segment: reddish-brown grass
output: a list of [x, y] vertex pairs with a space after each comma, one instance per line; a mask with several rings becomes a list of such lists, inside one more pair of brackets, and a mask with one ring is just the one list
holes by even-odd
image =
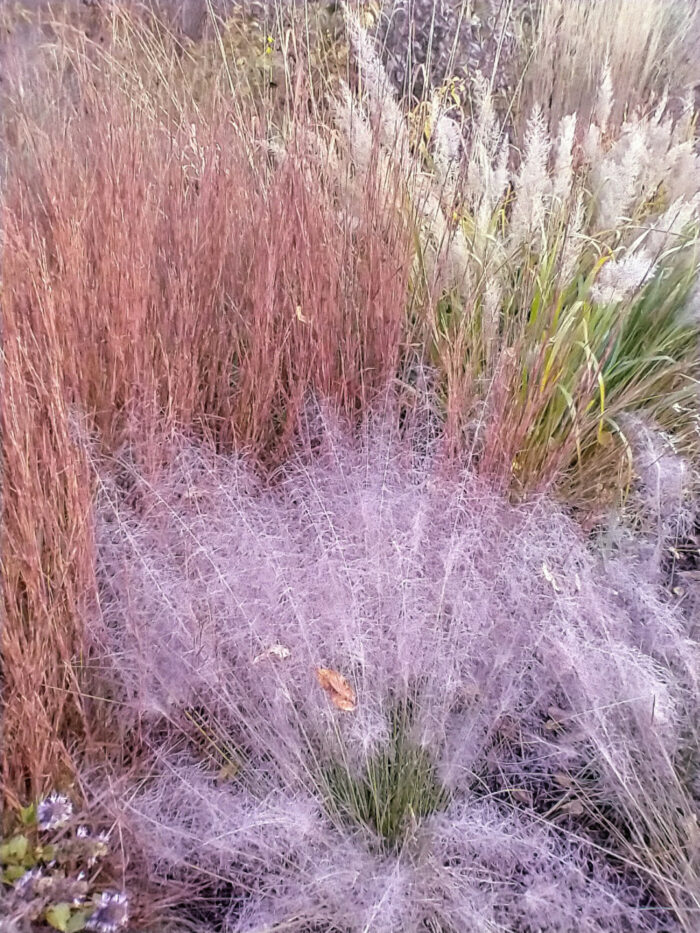
[[[242, 447], [274, 459], [291, 439], [301, 407], [311, 393], [332, 399], [348, 415], [367, 407], [397, 369], [409, 260], [405, 231], [372, 202], [387, 185], [370, 185], [353, 234], [334, 203], [333, 178], [304, 142], [301, 99], [287, 158], [265, 159], [263, 140], [225, 109], [210, 123], [197, 111], [173, 121], [132, 99], [123, 87], [84, 88], [76, 68], [77, 95], [67, 114], [58, 111], [39, 128], [24, 121], [22, 158], [14, 152], [5, 198], [3, 264], [5, 533], [2, 550], [6, 620], [2, 637], [6, 676], [4, 787], [10, 798], [39, 793], [70, 771], [71, 741], [92, 727], [83, 715], [79, 679], [82, 621], [93, 597], [90, 457], [127, 441], [143, 441], [166, 425], [198, 431], [219, 445]], [[84, 437], [98, 438], [91, 453]]]

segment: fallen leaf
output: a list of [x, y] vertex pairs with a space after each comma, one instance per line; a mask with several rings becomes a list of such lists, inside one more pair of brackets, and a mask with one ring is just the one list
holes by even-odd
[[320, 685], [329, 696], [334, 705], [341, 710], [350, 712], [355, 710], [357, 701], [354, 690], [343, 676], [335, 670], [323, 668], [316, 668], [316, 675]]
[[45, 919], [48, 924], [59, 931], [66, 931], [71, 915], [71, 905], [67, 902], [59, 902], [48, 907], [45, 912]]
[[274, 644], [252, 660], [254, 665], [268, 658], [276, 658], [280, 660], [283, 660], [289, 657], [291, 653], [287, 647], [281, 644]]
[[524, 788], [511, 788], [510, 793], [514, 799], [528, 806], [532, 806], [533, 802], [533, 798], [531, 792]]
[[566, 803], [562, 808], [562, 810], [571, 816], [581, 816], [584, 812], [584, 807], [581, 801], [577, 799], [575, 799]]
[[230, 761], [223, 766], [219, 771], [217, 775], [217, 784], [221, 784], [229, 780], [233, 780], [238, 774], [240, 770], [240, 767], [238, 763], [234, 761]]

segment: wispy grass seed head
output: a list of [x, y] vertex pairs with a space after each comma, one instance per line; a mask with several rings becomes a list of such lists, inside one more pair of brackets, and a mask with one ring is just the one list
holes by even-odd
[[[533, 927], [554, 930], [678, 930], [668, 908], [685, 909], [694, 897], [680, 877], [693, 869], [682, 840], [691, 803], [672, 766], [684, 744], [697, 658], [684, 633], [684, 623], [629, 562], [612, 560], [605, 566], [590, 555], [576, 528], [545, 500], [517, 508], [504, 504], [469, 474], [451, 478], [435, 459], [376, 437], [368, 446], [325, 440], [316, 458], [286, 467], [271, 488], [256, 488], [241, 462], [211, 458], [188, 447], [158, 476], [134, 473], [130, 504], [104, 473], [98, 527], [101, 619], [91, 629], [125, 724], [137, 719], [152, 750], [151, 774], [124, 797], [115, 815], [160, 879], [220, 879], [219, 912], [228, 903], [228, 930], [248, 931], [279, 922], [293, 929], [418, 930], [425, 921], [453, 930]], [[318, 683], [316, 669], [339, 672], [357, 701], [342, 709]], [[192, 741], [185, 724], [197, 719], [229, 763]], [[396, 710], [410, 710], [397, 732]]]

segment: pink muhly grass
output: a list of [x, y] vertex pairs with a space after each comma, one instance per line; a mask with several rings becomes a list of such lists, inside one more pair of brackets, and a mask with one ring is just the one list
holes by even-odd
[[[314, 457], [298, 457], [264, 485], [241, 460], [215, 456], [182, 441], [168, 467], [145, 474], [126, 453], [101, 475], [97, 525], [99, 614], [90, 627], [103, 690], [120, 705], [125, 738], [137, 723], [149, 768], [113, 804], [115, 816], [155, 880], [171, 884], [201, 882], [201, 899], [190, 903], [190, 916], [233, 932], [269, 929], [367, 931], [422, 930], [690, 930], [698, 903], [697, 868], [688, 845], [693, 803], [674, 766], [690, 740], [697, 657], [683, 621], [631, 560], [595, 558], [573, 523], [546, 499], [515, 507], [496, 497], [470, 474], [452, 475], [437, 458], [377, 429], [355, 443], [330, 430], [318, 434]], [[338, 806], [329, 769], [360, 783], [377, 760], [392, 760], [391, 710], [411, 703], [404, 740], [432, 763], [443, 797], [422, 816], [407, 808], [393, 846]], [[357, 696], [351, 712], [338, 709], [315, 680], [319, 666], [341, 673]]]

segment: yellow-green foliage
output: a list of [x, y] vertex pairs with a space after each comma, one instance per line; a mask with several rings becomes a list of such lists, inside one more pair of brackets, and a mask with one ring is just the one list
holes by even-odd
[[244, 10], [234, 11], [224, 22], [211, 24], [204, 37], [196, 41], [183, 42], [182, 63], [183, 77], [188, 83], [195, 101], [201, 102], [223, 91], [261, 108], [267, 119], [288, 115], [301, 93], [309, 96], [314, 105], [321, 109], [329, 94], [337, 90], [339, 80], [348, 78], [349, 52], [342, 13], [339, 7], [315, 4], [305, 9], [273, 9], [268, 20], [260, 20]]
[[67, 797], [54, 793], [43, 801], [19, 809], [6, 837], [0, 839], [0, 894], [3, 899], [3, 915], [20, 925], [41, 923], [63, 933], [78, 933], [86, 928], [118, 930], [127, 924], [128, 900], [123, 893], [106, 891], [96, 893], [104, 884], [104, 861], [110, 853], [106, 834], [93, 834], [86, 825], [77, 826], [73, 818], [72, 805]]

